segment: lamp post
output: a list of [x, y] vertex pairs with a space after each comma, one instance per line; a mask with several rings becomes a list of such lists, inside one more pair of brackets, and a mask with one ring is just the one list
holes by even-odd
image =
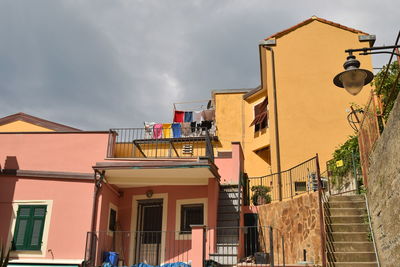
[[[394, 49], [399, 48], [400, 45], [395, 45], [391, 46], [385, 46], [366, 48], [352, 49], [348, 49], [344, 51], [349, 54], [346, 61], [343, 66], [345, 70], [334, 77], [333, 82], [336, 86], [346, 89], [351, 95], [356, 95], [362, 90], [363, 86], [369, 83], [373, 80], [374, 76], [372, 72], [368, 70], [364, 69], [360, 69], [360, 63], [352, 53], [359, 52], [363, 52], [358, 55], [383, 54], [383, 53], [388, 54], [395, 55], [400, 57], [400, 54], [395, 53]], [[387, 50], [389, 49], [393, 49], [393, 51], [381, 51], [383, 50]]]

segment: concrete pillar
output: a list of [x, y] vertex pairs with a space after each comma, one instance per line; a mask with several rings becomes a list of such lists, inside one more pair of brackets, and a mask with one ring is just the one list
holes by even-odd
[[204, 263], [204, 252], [205, 254], [204, 247], [204, 241], [205, 243], [204, 236], [205, 226], [203, 225], [191, 225], [192, 230], [191, 249], [191, 258], [192, 262], [191, 266], [194, 267], [203, 267]]

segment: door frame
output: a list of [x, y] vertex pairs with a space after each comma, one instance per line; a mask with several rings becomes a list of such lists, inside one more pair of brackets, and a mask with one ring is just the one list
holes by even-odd
[[[132, 266], [135, 255], [136, 248], [135, 235], [133, 234], [137, 228], [137, 222], [138, 200], [148, 200], [149, 198], [145, 195], [133, 195], [132, 198], [132, 207], [131, 212], [132, 210], [131, 223], [131, 230], [130, 228], [131, 233], [129, 253], [129, 266]], [[162, 211], [162, 226], [161, 231], [167, 231], [167, 221], [168, 199], [168, 193], [162, 193], [160, 194], [155, 194], [150, 198], [158, 199], [162, 199], [163, 210]], [[165, 243], [166, 235], [164, 234], [161, 238], [161, 246], [160, 261], [160, 265], [164, 264], [165, 252]]]

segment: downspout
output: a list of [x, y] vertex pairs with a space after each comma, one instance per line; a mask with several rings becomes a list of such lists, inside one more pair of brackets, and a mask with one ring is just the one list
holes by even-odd
[[275, 133], [276, 153], [277, 169], [278, 177], [279, 201], [282, 201], [282, 186], [281, 167], [280, 144], [279, 137], [279, 131], [278, 116], [277, 99], [276, 80], [275, 59], [274, 54], [274, 50], [270, 47], [266, 45], [262, 46], [271, 52], [272, 75], [273, 89], [274, 107]]
[[94, 180], [95, 184], [93, 198], [92, 214], [91, 225], [91, 232], [95, 232], [96, 230], [97, 210], [98, 198], [98, 194], [99, 194], [103, 184], [104, 176], [105, 171], [100, 172], [96, 170], [94, 176]]
[[[87, 239], [89, 238], [90, 239], [89, 246], [89, 252], [86, 248], [85, 255], [85, 260], [84, 265], [87, 266], [95, 266], [95, 259], [96, 251], [95, 253], [96, 245], [96, 241], [97, 237], [95, 234], [96, 230], [97, 212], [98, 200], [98, 196], [102, 187], [104, 178], [105, 171], [100, 172], [96, 170], [95, 169], [94, 178], [94, 186], [95, 184], [93, 195], [92, 215], [91, 220], [91, 232], [87, 234]], [[86, 242], [86, 247], [88, 244], [88, 239]], [[86, 254], [88, 251], [88, 255]]]

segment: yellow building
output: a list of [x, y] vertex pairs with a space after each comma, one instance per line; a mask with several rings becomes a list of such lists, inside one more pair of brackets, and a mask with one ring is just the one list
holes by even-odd
[[20, 112], [20, 113], [13, 114], [2, 118], [0, 118], [0, 132], [76, 132], [81, 130], [72, 127], [57, 123], [46, 120], [24, 113]]
[[[266, 175], [277, 171], [276, 139], [275, 134], [277, 122], [279, 131], [281, 170], [285, 170], [314, 156], [318, 152], [321, 169], [325, 170], [325, 162], [330, 159], [335, 148], [353, 133], [346, 119], [351, 103], [364, 104], [367, 100], [370, 90], [368, 85], [358, 96], [352, 96], [343, 89], [338, 89], [332, 82], [334, 76], [341, 71], [346, 57], [345, 49], [369, 46], [370, 44], [361, 42], [367, 33], [316, 17], [312, 17], [290, 28], [273, 35], [262, 41], [259, 47], [260, 59], [261, 85], [255, 89], [223, 90], [214, 90], [212, 95], [215, 104], [218, 133], [220, 144], [219, 151], [229, 151], [231, 141], [240, 141], [243, 147], [245, 160], [245, 170], [249, 176], [257, 176]], [[276, 79], [278, 122], [274, 121], [274, 109], [273, 84], [271, 52], [265, 46], [273, 49], [275, 60], [275, 75]], [[372, 69], [370, 56], [360, 56], [361, 67], [367, 69]]]

